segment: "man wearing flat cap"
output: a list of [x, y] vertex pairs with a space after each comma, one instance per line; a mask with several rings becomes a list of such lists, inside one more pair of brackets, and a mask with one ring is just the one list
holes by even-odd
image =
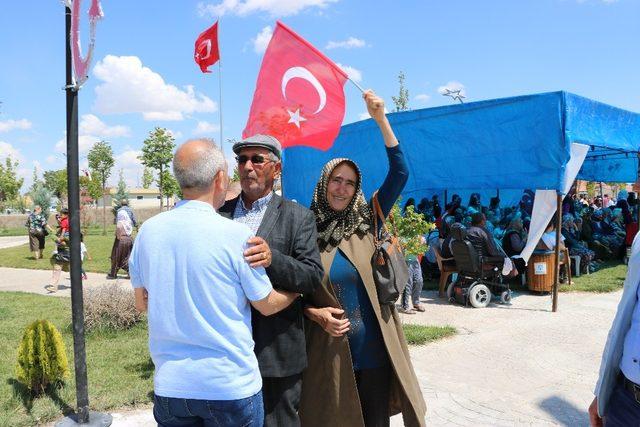
[[[248, 225], [255, 235], [249, 242], [249, 247], [245, 253], [245, 259], [253, 267], [263, 266], [274, 288], [302, 294], [311, 294], [320, 285], [323, 274], [318, 248], [315, 218], [311, 211], [296, 203], [282, 198], [273, 191], [274, 183], [281, 173], [281, 145], [277, 139], [268, 135], [254, 135], [234, 144], [233, 149], [235, 151], [242, 192], [238, 197], [228, 201], [220, 209], [219, 214]], [[255, 348], [263, 381], [263, 397], [265, 409], [265, 426], [296, 426], [301, 425], [297, 414], [300, 397], [302, 372], [307, 364], [305, 339], [303, 327], [303, 304], [299, 299], [284, 310], [268, 318], [252, 309], [252, 323]]]

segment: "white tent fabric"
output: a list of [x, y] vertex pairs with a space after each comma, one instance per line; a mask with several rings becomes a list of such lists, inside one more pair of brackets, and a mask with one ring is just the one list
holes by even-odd
[[[527, 243], [520, 256], [527, 262], [532, 254], [538, 242], [544, 233], [547, 225], [553, 217], [557, 207], [557, 192], [554, 190], [536, 190], [528, 236]], [[566, 166], [563, 184], [563, 195], [568, 193], [585, 159], [589, 149], [588, 145], [573, 143], [571, 145], [571, 156]]]

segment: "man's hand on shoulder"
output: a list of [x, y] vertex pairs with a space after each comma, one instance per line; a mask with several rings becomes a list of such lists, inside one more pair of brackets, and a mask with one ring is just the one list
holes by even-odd
[[245, 260], [249, 263], [252, 268], [262, 267], [266, 268], [271, 265], [272, 257], [272, 252], [267, 242], [263, 238], [255, 236], [249, 239], [247, 242], [251, 247], [244, 251]]

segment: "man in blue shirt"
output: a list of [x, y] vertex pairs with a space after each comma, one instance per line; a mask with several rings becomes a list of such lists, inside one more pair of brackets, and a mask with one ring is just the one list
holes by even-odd
[[135, 289], [136, 305], [140, 310], [148, 309], [149, 349], [155, 366], [154, 387], [154, 417], [160, 426], [262, 426], [263, 420], [262, 383], [252, 337], [251, 322], [251, 305], [263, 315], [268, 316], [289, 306], [299, 295], [294, 293], [274, 290], [263, 267], [253, 268], [244, 260], [243, 252], [247, 250], [247, 242], [253, 235], [247, 226], [221, 217], [216, 211], [223, 203], [228, 185], [227, 166], [221, 151], [210, 140], [195, 140], [184, 143], [176, 152], [173, 162], [174, 173], [185, 198], [173, 210], [162, 213], [146, 221], [139, 231], [129, 262], [131, 281]]
[[640, 426], [640, 306], [639, 302], [640, 294], [640, 234], [637, 234], [632, 245], [632, 254], [628, 263], [628, 270], [621, 299], [604, 348], [597, 385], [594, 393], [595, 397], [589, 408], [590, 419], [592, 426], [603, 426], [603, 420], [605, 426]]

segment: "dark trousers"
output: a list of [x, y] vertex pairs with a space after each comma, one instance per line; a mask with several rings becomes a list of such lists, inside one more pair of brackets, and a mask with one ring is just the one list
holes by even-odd
[[263, 377], [263, 389], [262, 389], [264, 405], [265, 427], [293, 427], [300, 426], [300, 422], [298, 413], [301, 391], [302, 374], [296, 374], [291, 376], [279, 378], [269, 377]]
[[364, 423], [366, 427], [388, 427], [390, 423], [389, 407], [391, 371], [390, 365], [382, 368], [365, 369], [354, 371], [361, 406], [364, 419]]
[[609, 400], [604, 420], [605, 427], [617, 427], [640, 426], [640, 403], [637, 402], [632, 393], [624, 388], [621, 380], [619, 380]]
[[159, 427], [261, 427], [263, 423], [263, 409], [262, 396], [260, 392], [248, 398], [233, 400], [208, 400], [173, 398], [158, 396], [154, 397], [153, 415]]

